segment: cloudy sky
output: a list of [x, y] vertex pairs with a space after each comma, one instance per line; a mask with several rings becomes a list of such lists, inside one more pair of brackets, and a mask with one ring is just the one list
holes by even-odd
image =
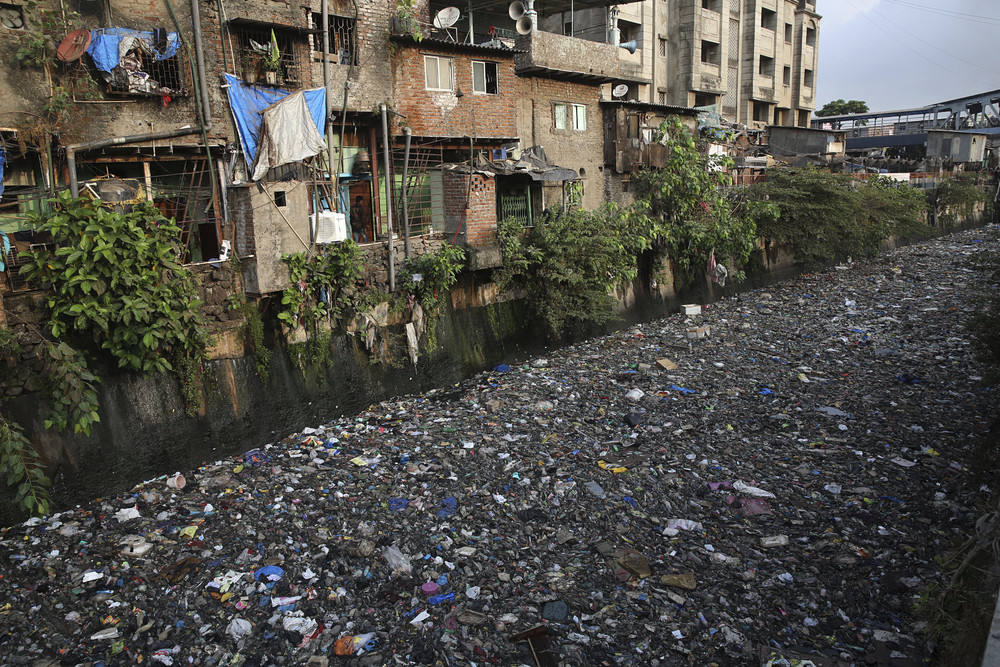
[[823, 17], [820, 28], [817, 108], [834, 99], [858, 99], [867, 102], [872, 110], [877, 111], [916, 107], [1000, 88], [1000, 0], [817, 0], [817, 10]]

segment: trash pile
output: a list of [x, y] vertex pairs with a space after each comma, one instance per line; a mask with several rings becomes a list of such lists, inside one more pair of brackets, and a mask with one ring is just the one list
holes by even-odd
[[232, 458], [138, 485], [133, 491], [8, 529], [0, 541], [4, 568], [0, 583], [0, 650], [10, 664], [313, 665], [918, 665], [929, 653], [912, 605], [938, 574], [934, 562], [973, 521], [983, 492], [965, 487], [970, 446], [995, 408], [994, 396], [980, 382], [969, 342], [962, 333], [968, 272], [962, 258], [993, 243], [981, 229], [905, 248], [874, 261], [812, 274], [559, 350], [548, 356], [478, 374], [459, 385], [389, 401]]

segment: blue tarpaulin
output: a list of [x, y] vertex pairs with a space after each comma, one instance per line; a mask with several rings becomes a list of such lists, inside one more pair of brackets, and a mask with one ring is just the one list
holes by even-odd
[[[177, 52], [181, 42], [178, 33], [172, 32], [166, 35], [167, 42], [165, 50], [161, 52], [157, 50], [155, 37], [153, 31], [141, 31], [123, 28], [105, 28], [91, 31], [91, 43], [87, 50], [98, 70], [109, 73], [119, 65], [121, 55], [121, 47], [123, 40], [140, 39], [147, 45], [158, 60], [163, 60], [174, 56]], [[128, 51], [135, 45], [126, 44]]]
[[[235, 120], [248, 167], [252, 169], [257, 157], [262, 121], [262, 113], [266, 108], [288, 96], [290, 92], [285, 90], [248, 84], [237, 77], [229, 74], [225, 74], [228, 96]], [[326, 94], [325, 88], [317, 88], [304, 91], [305, 100], [310, 114], [320, 134], [324, 134]]]

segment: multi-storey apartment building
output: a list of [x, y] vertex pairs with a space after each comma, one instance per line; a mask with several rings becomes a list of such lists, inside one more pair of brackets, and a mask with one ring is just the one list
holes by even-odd
[[768, 124], [807, 127], [815, 102], [820, 17], [814, 0], [644, 0], [638, 3], [552, 14], [543, 20], [543, 25], [592, 40], [621, 44], [623, 50], [636, 52], [622, 58], [634, 65], [635, 77], [622, 83], [629, 88], [623, 97], [652, 103], [701, 107], [716, 105], [721, 116], [728, 121], [760, 127]]

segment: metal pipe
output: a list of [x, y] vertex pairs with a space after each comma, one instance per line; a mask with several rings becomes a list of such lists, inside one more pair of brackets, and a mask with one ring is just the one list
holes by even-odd
[[385, 102], [380, 104], [383, 139], [383, 152], [385, 167], [385, 188], [387, 204], [386, 216], [388, 240], [388, 258], [389, 288], [390, 292], [395, 292], [395, 268], [393, 226], [393, 204], [392, 195], [393, 189], [390, 156], [390, 139], [388, 130], [387, 109]]
[[404, 236], [404, 250], [405, 258], [409, 259], [411, 254], [410, 241], [410, 224], [408, 214], [408, 202], [406, 194], [406, 190], [408, 171], [408, 166], [412, 132], [411, 128], [407, 126], [403, 128], [405, 140], [404, 157], [402, 177], [401, 197], [402, 217], [402, 225]]
[[[330, 65], [329, 61], [330, 50], [329, 15], [328, 0], [321, 0], [321, 25], [323, 33], [322, 42], [323, 74], [323, 82], [325, 94], [325, 113], [324, 132], [327, 144], [329, 177], [332, 183], [336, 182], [333, 154], [334, 147], [333, 138], [332, 101], [330, 87]], [[334, 202], [329, 202], [332, 210]]]
[[[212, 116], [208, 96], [206, 71], [200, 17], [200, 8], [198, 0], [191, 0], [190, 5], [195, 55], [199, 88], [199, 93], [202, 110], [202, 123], [205, 133], [212, 128]], [[208, 143], [206, 138], [206, 150], [208, 150]]]

